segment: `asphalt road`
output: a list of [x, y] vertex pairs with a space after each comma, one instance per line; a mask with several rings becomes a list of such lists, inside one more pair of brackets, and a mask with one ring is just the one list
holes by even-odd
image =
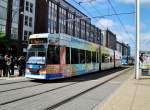
[[[129, 78], [129, 76], [133, 73], [132, 69], [118, 68], [120, 69], [115, 69], [92, 74], [85, 75], [71, 78], [58, 80], [48, 81], [33, 80], [24, 78], [8, 78], [1, 80], [0, 81], [0, 110], [53, 110], [51, 109], [60, 110], [91, 110], [105, 101], [125, 80]], [[116, 71], [121, 71], [121, 70], [125, 72], [118, 72]]]

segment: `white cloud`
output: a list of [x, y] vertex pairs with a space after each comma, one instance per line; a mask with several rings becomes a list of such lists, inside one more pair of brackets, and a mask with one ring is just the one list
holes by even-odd
[[[131, 4], [135, 4], [135, 0], [115, 0], [122, 3]], [[140, 0], [140, 3], [145, 4], [150, 4], [150, 0]]]
[[125, 25], [126, 30], [130, 33], [131, 32], [135, 32], [136, 29], [135, 26], [127, 25]]
[[140, 36], [140, 40], [142, 41], [146, 41], [147, 39], [150, 43], [150, 31], [146, 33], [141, 33]]
[[110, 28], [114, 26], [115, 25], [117, 24], [112, 20], [108, 19], [102, 18], [98, 20], [96, 24], [96, 26], [100, 28], [105, 27], [105, 28], [109, 27]]
[[135, 43], [135, 36], [134, 35], [129, 33], [130, 34], [128, 34], [124, 32], [115, 32], [116, 36], [117, 36], [117, 40], [121, 42], [127, 43], [128, 44]]
[[128, 44], [129, 44], [129, 45], [131, 48], [131, 56], [134, 56], [135, 54], [135, 36], [134, 35], [129, 33], [130, 34], [128, 34], [124, 32], [117, 32], [115, 33], [117, 37], [117, 41], [122, 42]]
[[149, 31], [145, 33], [141, 33], [140, 36], [140, 50], [150, 51], [150, 42], [149, 44], [150, 40], [150, 31]]
[[97, 0], [76, 0], [80, 3], [88, 3], [95, 2]]
[[115, 0], [122, 3], [130, 4], [133, 3], [131, 4], [135, 3], [135, 0]]
[[106, 1], [104, 0], [77, 0], [78, 3], [84, 3], [82, 4], [89, 3], [95, 3], [93, 4], [102, 3]]

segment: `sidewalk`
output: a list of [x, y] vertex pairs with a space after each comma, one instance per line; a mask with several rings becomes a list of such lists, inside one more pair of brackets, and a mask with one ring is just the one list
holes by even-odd
[[101, 105], [100, 104], [99, 110], [150, 110], [150, 76], [142, 76], [141, 75], [140, 80], [135, 80], [132, 74], [132, 77], [125, 82], [116, 92]]
[[26, 78], [23, 76], [19, 76], [19, 73], [17, 69], [14, 70], [14, 75], [7, 77], [0, 77], [0, 80], [11, 80], [22, 79]]

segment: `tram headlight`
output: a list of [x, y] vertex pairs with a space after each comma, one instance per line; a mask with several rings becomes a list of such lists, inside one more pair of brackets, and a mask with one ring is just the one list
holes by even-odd
[[46, 70], [40, 70], [39, 73], [42, 74], [46, 74]]
[[31, 71], [28, 69], [26, 69], [26, 73], [29, 73]]

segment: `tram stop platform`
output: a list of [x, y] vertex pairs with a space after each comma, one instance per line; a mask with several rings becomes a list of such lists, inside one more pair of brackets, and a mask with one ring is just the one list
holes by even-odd
[[97, 109], [95, 110], [150, 110], [150, 76], [149, 74], [143, 75], [142, 73], [139, 80], [134, 79], [133, 73], [132, 76], [121, 85], [110, 97], [103, 102], [104, 103], [98, 106], [100, 107], [96, 107]]

